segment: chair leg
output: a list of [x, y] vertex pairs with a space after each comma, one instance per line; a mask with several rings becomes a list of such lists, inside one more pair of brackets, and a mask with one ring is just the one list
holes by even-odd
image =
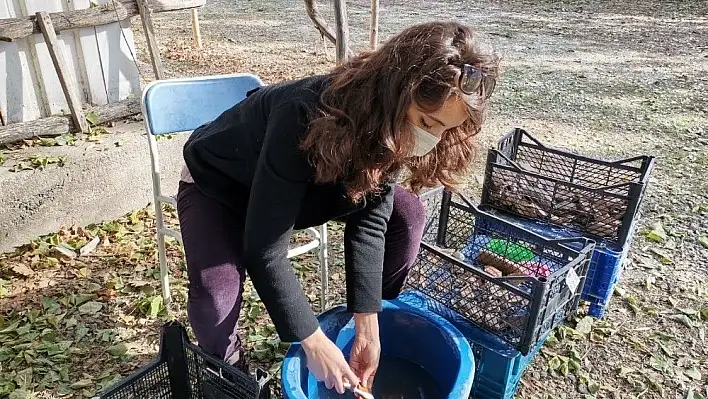
[[171, 296], [169, 284], [169, 272], [167, 263], [165, 239], [164, 229], [165, 229], [161, 205], [160, 201], [156, 201], [156, 219], [157, 237], [158, 255], [160, 271], [160, 279], [162, 290], [164, 303], [166, 307], [171, 301]]
[[327, 225], [326, 223], [321, 226], [320, 236], [321, 234], [321, 241], [319, 253], [320, 273], [321, 273], [320, 302], [321, 312], [323, 312], [327, 309], [328, 283], [329, 274], [328, 273], [328, 246]]

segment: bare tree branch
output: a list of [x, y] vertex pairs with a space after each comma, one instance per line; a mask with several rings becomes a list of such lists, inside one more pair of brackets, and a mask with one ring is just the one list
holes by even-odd
[[[306, 10], [308, 15], [315, 25], [315, 27], [320, 33], [323, 37], [327, 39], [331, 42], [336, 45], [337, 41], [336, 36], [332, 29], [327, 23], [321, 16], [317, 7], [315, 0], [304, 0]], [[347, 45], [346, 50], [348, 56], [352, 53], [351, 49]], [[346, 29], [348, 33], [348, 25], [345, 29]]]

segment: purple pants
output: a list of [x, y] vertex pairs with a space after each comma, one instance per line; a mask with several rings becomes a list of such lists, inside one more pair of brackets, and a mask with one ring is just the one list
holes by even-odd
[[[242, 259], [242, 240], [243, 224], [233, 211], [220, 203], [203, 195], [194, 184], [180, 182], [177, 203], [178, 214], [188, 270], [189, 290], [187, 310], [189, 320], [200, 346], [208, 353], [226, 360], [239, 350], [241, 345], [237, 330], [237, 323], [242, 303], [243, 284], [246, 274]], [[424, 208], [419, 198], [398, 185], [395, 190], [393, 211], [385, 236], [385, 252], [383, 268], [383, 299], [395, 299], [400, 292], [418, 253], [425, 220]]]

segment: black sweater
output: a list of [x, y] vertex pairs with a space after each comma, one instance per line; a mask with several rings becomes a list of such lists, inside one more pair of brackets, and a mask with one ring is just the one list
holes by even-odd
[[356, 204], [347, 198], [342, 184], [314, 184], [314, 169], [308, 161], [307, 154], [297, 147], [306, 132], [306, 127], [327, 81], [326, 75], [309, 78], [267, 86], [249, 94], [245, 100], [226, 111], [215, 120], [195, 130], [184, 146], [184, 159], [196, 185], [204, 194], [232, 208], [244, 223], [244, 260], [247, 271], [273, 322], [282, 341], [289, 342], [302, 340], [314, 332], [319, 324], [304, 295], [298, 279], [286, 255], [293, 230], [316, 226], [333, 219], [346, 220], [344, 239], [348, 311], [353, 312], [379, 312], [381, 307], [382, 272], [384, 253], [384, 236], [393, 206], [393, 183], [387, 184], [382, 195], [371, 196]]

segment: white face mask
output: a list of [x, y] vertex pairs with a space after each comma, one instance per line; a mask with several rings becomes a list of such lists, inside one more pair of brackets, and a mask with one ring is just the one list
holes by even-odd
[[411, 156], [421, 156], [425, 155], [433, 149], [441, 139], [427, 131], [411, 123], [410, 124], [415, 142], [413, 150]]

